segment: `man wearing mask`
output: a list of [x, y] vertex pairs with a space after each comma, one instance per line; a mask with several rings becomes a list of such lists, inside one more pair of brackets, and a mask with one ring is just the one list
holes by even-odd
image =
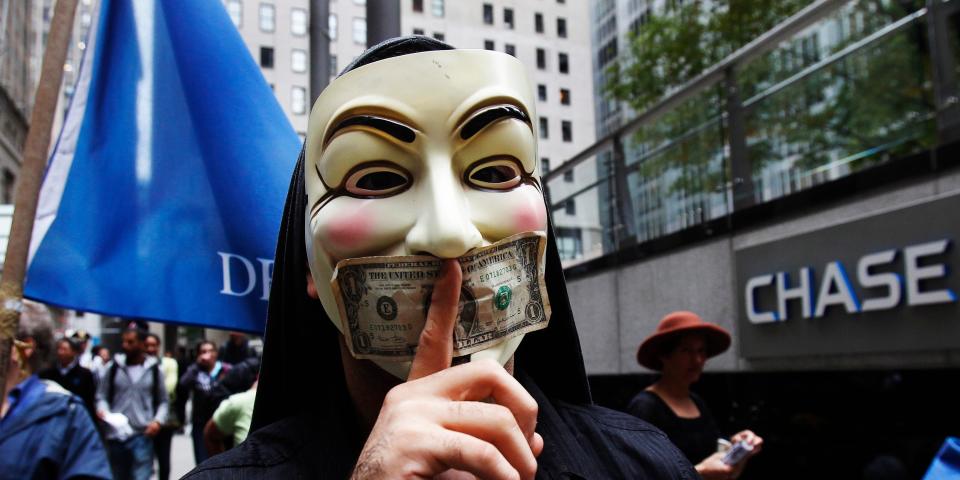
[[82, 399], [87, 410], [92, 420], [96, 420], [95, 405], [96, 382], [93, 373], [79, 364], [80, 346], [77, 342], [69, 338], [62, 338], [56, 342], [56, 355], [57, 359], [54, 365], [44, 370], [39, 373], [40, 378], [51, 380], [57, 383]]
[[108, 425], [106, 437], [111, 464], [116, 478], [149, 479], [152, 472], [154, 454], [152, 441], [167, 418], [169, 406], [163, 373], [160, 369], [158, 359], [145, 353], [146, 332], [138, 328], [129, 328], [122, 333], [122, 353], [116, 354], [111, 362], [105, 367], [104, 376], [100, 379], [97, 392], [97, 416]]
[[193, 441], [195, 460], [198, 465], [208, 457], [203, 436], [204, 427], [213, 415], [219, 405], [230, 393], [223, 385], [223, 379], [231, 369], [231, 365], [220, 361], [216, 345], [212, 341], [204, 340], [198, 344], [197, 351], [198, 355], [195, 363], [189, 366], [179, 382], [177, 392], [178, 412], [184, 412], [187, 399], [192, 395], [191, 434]]
[[40, 379], [35, 373], [49, 356], [52, 345], [52, 321], [47, 307], [25, 300], [10, 359], [0, 414], [0, 479], [54, 479], [87, 478], [110, 479], [111, 473], [106, 453], [93, 421], [85, 410], [81, 399], [54, 382]]
[[[268, 313], [264, 353], [251, 433], [242, 445], [202, 464], [188, 478], [486, 478], [697, 478], [690, 464], [659, 430], [642, 421], [592, 404], [573, 318], [539, 180], [535, 101], [522, 64], [516, 58], [496, 51], [460, 50], [430, 38], [416, 36], [389, 40], [366, 51], [323, 91], [313, 107], [306, 143], [292, 179], [279, 235]], [[373, 278], [353, 268], [351, 261], [438, 266], [432, 270], [398, 272], [396, 286], [410, 278], [434, 280], [427, 288], [369, 299], [364, 297]], [[471, 289], [485, 281], [459, 265], [475, 251], [514, 243], [518, 237], [536, 241], [502, 253], [505, 268], [489, 274], [512, 284], [497, 284], [494, 296], [472, 296]], [[482, 320], [498, 340], [454, 357], [453, 336], [459, 328], [473, 333]], [[357, 356], [377, 345], [396, 345], [395, 337], [413, 357]], [[359, 308], [372, 308], [383, 320], [372, 334], [359, 329]], [[490, 316], [539, 328], [518, 333], [491, 326]], [[417, 317], [423, 322], [415, 329], [405, 320]], [[402, 256], [407, 260], [373, 259], [382, 256]]]

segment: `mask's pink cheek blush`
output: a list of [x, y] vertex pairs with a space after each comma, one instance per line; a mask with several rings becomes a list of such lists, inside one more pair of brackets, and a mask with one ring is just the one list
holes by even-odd
[[373, 230], [373, 217], [360, 209], [349, 212], [343, 212], [330, 219], [321, 227], [323, 240], [327, 244], [326, 249], [331, 252], [344, 253], [355, 251], [362, 248], [369, 243]]
[[535, 231], [544, 230], [546, 227], [546, 206], [538, 194], [534, 196], [527, 196], [523, 202], [518, 205], [512, 213], [514, 227], [517, 232]]

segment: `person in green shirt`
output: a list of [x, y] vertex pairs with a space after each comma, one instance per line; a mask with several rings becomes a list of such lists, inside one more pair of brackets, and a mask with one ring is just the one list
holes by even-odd
[[256, 397], [257, 382], [254, 382], [253, 386], [247, 391], [231, 395], [221, 403], [204, 428], [204, 438], [208, 454], [212, 456], [226, 450], [224, 440], [229, 436], [233, 436], [233, 446], [238, 445], [244, 441], [248, 433]]

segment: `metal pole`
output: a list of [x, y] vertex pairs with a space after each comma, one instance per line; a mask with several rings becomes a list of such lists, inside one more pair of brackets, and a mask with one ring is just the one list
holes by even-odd
[[38, 200], [39, 191], [51, 138], [51, 132], [66, 58], [77, 4], [77, 0], [58, 0], [54, 10], [30, 123], [23, 151], [23, 161], [16, 188], [15, 207], [7, 251], [0, 283], [0, 362], [0, 385], [5, 388], [12, 342], [18, 328], [27, 258]]
[[[952, 49], [948, 19], [953, 17], [960, 8], [957, 3], [943, 3], [933, 0], [926, 0], [927, 40], [930, 51], [935, 110], [937, 115], [938, 146], [960, 139], [960, 98], [957, 87], [956, 63]], [[932, 150], [935, 163], [936, 149]]]
[[400, 8], [400, 0], [367, 0], [366, 7], [367, 37], [367, 46], [371, 47], [387, 39], [397, 37], [401, 35]]
[[330, 71], [330, 41], [328, 28], [329, 24], [329, 0], [310, 0], [310, 57], [311, 61], [310, 68], [310, 106], [314, 104], [317, 98], [327, 84], [331, 75], [335, 73]]
[[724, 89], [727, 113], [730, 169], [732, 182], [733, 203], [732, 208], [736, 211], [753, 205], [755, 197], [754, 186], [752, 179], [753, 174], [751, 162], [747, 151], [745, 122], [742, 105], [740, 99], [735, 69], [732, 65], [725, 73]]

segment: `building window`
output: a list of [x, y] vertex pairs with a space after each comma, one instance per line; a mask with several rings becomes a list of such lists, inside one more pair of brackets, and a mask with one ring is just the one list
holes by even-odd
[[413, 0], [412, 4], [412, 8], [414, 12], [423, 12], [423, 0]]
[[572, 183], [574, 180], [574, 172], [573, 168], [571, 168], [563, 172], [563, 177], [564, 181], [568, 183]]
[[338, 19], [336, 14], [330, 14], [328, 18], [328, 35], [331, 40], [336, 40], [338, 35]]
[[570, 90], [565, 88], [561, 88], [560, 91], [560, 103], [563, 105], [570, 105], [571, 102], [570, 97]]
[[561, 122], [562, 137], [562, 141], [567, 142], [572, 142], [572, 122], [565, 120]]
[[546, 175], [550, 172], [550, 162], [549, 158], [545, 157], [541, 157], [541, 170], [542, 170], [541, 174], [545, 176]]
[[546, 86], [542, 84], [538, 84], [537, 86], [538, 98], [539, 101], [543, 102], [547, 101], [547, 90]]
[[268, 32], [273, 32], [275, 29], [275, 7], [271, 4], [260, 4], [259, 9], [259, 26], [261, 31]]
[[228, 0], [226, 7], [227, 7], [227, 11], [234, 25], [239, 29], [242, 25], [242, 4], [240, 0]]
[[567, 38], [567, 24], [565, 18], [557, 18], [557, 36], [561, 38]]
[[274, 47], [260, 47], [260, 67], [267, 69], [272, 69], [274, 66]]
[[444, 0], [431, 0], [431, 11], [434, 17], [444, 17]]
[[337, 55], [332, 54], [330, 55], [329, 56], [329, 71], [331, 76], [335, 76], [337, 73]]
[[558, 53], [558, 69], [560, 73], [565, 74], [569, 74], [568, 55], [565, 53]]
[[434, 31], [433, 36], [436, 40], [443, 41], [445, 40], [445, 36], [443, 33], [439, 32], [435, 32]]
[[293, 86], [291, 92], [291, 110], [293, 114], [302, 115], [306, 113], [306, 89], [303, 87]]
[[291, 32], [293, 35], [302, 36], [307, 34], [308, 26], [308, 15], [307, 10], [299, 8], [293, 8], [291, 11]]
[[307, 54], [305, 50], [297, 49], [293, 49], [291, 52], [291, 68], [293, 72], [299, 73], [303, 73], [307, 71]]
[[536, 33], [543, 33], [544, 29], [544, 24], [543, 15], [540, 13], [535, 13], [535, 29]]
[[567, 215], [576, 215], [576, 204], [574, 198], [570, 198], [564, 202], [564, 210]]
[[355, 17], [352, 22], [353, 32], [353, 42], [362, 45], [366, 45], [367, 30], [367, 26], [365, 18]]
[[503, 15], [504, 23], [507, 29], [514, 29], [514, 20], [513, 9], [509, 8], [504, 8]]
[[567, 228], [559, 227], [555, 229], [557, 248], [561, 259], [566, 260], [579, 258], [583, 255], [582, 250], [581, 230], [578, 228]]
[[515, 46], [511, 44], [505, 44], [505, 53], [506, 53], [512, 56], [516, 56], [515, 53]]
[[424, 35], [425, 33], [423, 29], [421, 28], [414, 28], [413, 30], [413, 34], [416, 35]]
[[549, 130], [548, 119], [545, 117], [539, 117], [539, 137], [542, 139], [549, 139]]
[[494, 17], [493, 8], [492, 4], [484, 3], [483, 6], [483, 20], [484, 24], [491, 25], [494, 23]]
[[2, 190], [2, 202], [5, 204], [10, 204], [15, 200], [13, 195], [16, 181], [16, 177], [12, 171], [6, 168], [3, 169]]
[[492, 51], [495, 50], [495, 45], [494, 41], [490, 40], [484, 40], [484, 49]]
[[537, 68], [541, 70], [546, 69], [546, 54], [545, 50], [541, 48], [536, 48], [536, 60]]

